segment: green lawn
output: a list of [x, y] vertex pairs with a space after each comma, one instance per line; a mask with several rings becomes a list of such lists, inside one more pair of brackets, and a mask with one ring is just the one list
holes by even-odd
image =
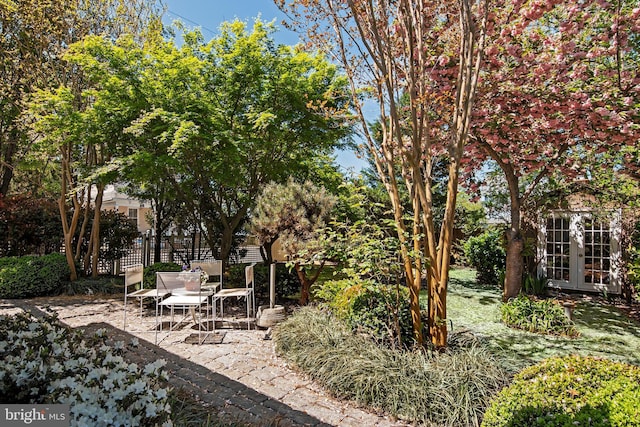
[[530, 333], [509, 328], [500, 322], [499, 306], [501, 302], [501, 293], [499, 289], [479, 287], [475, 281], [475, 271], [466, 269], [453, 269], [451, 275], [447, 303], [449, 326], [453, 325], [453, 333], [468, 330], [483, 337], [491, 347], [509, 357], [515, 358], [517, 362], [526, 365], [554, 355], [577, 354], [605, 357], [640, 365], [640, 324], [630, 319], [614, 307], [592, 302], [579, 303], [574, 312], [574, 319], [581, 336], [577, 338], [555, 337]]

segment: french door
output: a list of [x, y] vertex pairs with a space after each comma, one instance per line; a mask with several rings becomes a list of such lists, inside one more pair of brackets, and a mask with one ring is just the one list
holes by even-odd
[[619, 218], [616, 214], [607, 219], [595, 218], [590, 212], [578, 212], [554, 211], [545, 217], [540, 226], [539, 245], [539, 254], [541, 262], [540, 268], [542, 273], [551, 280], [551, 285], [559, 288], [590, 291], [605, 291], [611, 293], [620, 293], [620, 286], [617, 269], [620, 255], [618, 242], [619, 238]]

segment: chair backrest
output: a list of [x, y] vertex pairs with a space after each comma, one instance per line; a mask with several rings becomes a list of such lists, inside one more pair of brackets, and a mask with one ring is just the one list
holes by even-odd
[[206, 262], [200, 261], [194, 261], [190, 263], [191, 270], [198, 268], [207, 273], [209, 277], [209, 282], [218, 283], [221, 287], [223, 280], [223, 265], [221, 260], [215, 260]]
[[179, 289], [184, 289], [188, 283], [193, 283], [199, 290], [200, 286], [200, 272], [156, 272], [156, 285], [158, 292], [170, 292]]
[[249, 289], [253, 289], [254, 287], [254, 265], [256, 264], [252, 264], [246, 267], [245, 268], [245, 280], [246, 288]]
[[125, 267], [125, 293], [129, 293], [129, 287], [134, 285], [139, 284], [141, 289], [143, 288], [143, 274], [144, 268], [142, 264], [137, 264]]

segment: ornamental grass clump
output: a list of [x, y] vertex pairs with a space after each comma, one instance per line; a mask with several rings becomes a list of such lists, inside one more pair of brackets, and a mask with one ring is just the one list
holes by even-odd
[[335, 395], [407, 420], [441, 426], [478, 426], [492, 396], [508, 383], [509, 375], [502, 366], [506, 365], [494, 357], [478, 343], [441, 353], [399, 351], [381, 347], [363, 334], [354, 334], [350, 328], [327, 311], [311, 307], [301, 309], [275, 329], [274, 336], [277, 352], [295, 366], [323, 385]]
[[573, 355], [571, 356], [549, 358], [536, 365], [526, 368], [516, 376], [512, 384], [496, 395], [485, 415], [482, 427], [537, 426], [569, 427], [578, 426], [640, 427], [640, 367], [604, 359]]
[[538, 300], [521, 294], [516, 298], [512, 299], [500, 306], [501, 318], [504, 323], [511, 327], [523, 330], [530, 332], [575, 337], [579, 335], [574, 323], [565, 315], [563, 307], [558, 303], [551, 299]]
[[[100, 330], [93, 336], [88, 336], [60, 325], [55, 317], [49, 315], [39, 320], [30, 314], [20, 314], [13, 316], [0, 316], [0, 401], [4, 403], [64, 403], [70, 405], [71, 426], [172, 425], [168, 400], [168, 389], [162, 386], [168, 379], [163, 369], [165, 360], [158, 360], [143, 367], [125, 361], [121, 355], [125, 347], [124, 343], [118, 342], [112, 347], [106, 344], [105, 330]], [[137, 345], [135, 338], [129, 345]]]

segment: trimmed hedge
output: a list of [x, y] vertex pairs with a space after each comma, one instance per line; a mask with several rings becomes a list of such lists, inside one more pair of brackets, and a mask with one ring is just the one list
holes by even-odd
[[625, 427], [640, 426], [640, 367], [593, 357], [574, 356], [548, 358], [536, 365], [527, 368], [517, 374], [512, 384], [495, 396], [490, 407], [485, 414], [482, 427], [538, 426], [561, 427], [587, 426], [594, 427], [602, 426]]
[[29, 256], [0, 258], [0, 298], [26, 298], [51, 295], [62, 292], [70, 279], [70, 270], [64, 255], [58, 253], [41, 256]]

